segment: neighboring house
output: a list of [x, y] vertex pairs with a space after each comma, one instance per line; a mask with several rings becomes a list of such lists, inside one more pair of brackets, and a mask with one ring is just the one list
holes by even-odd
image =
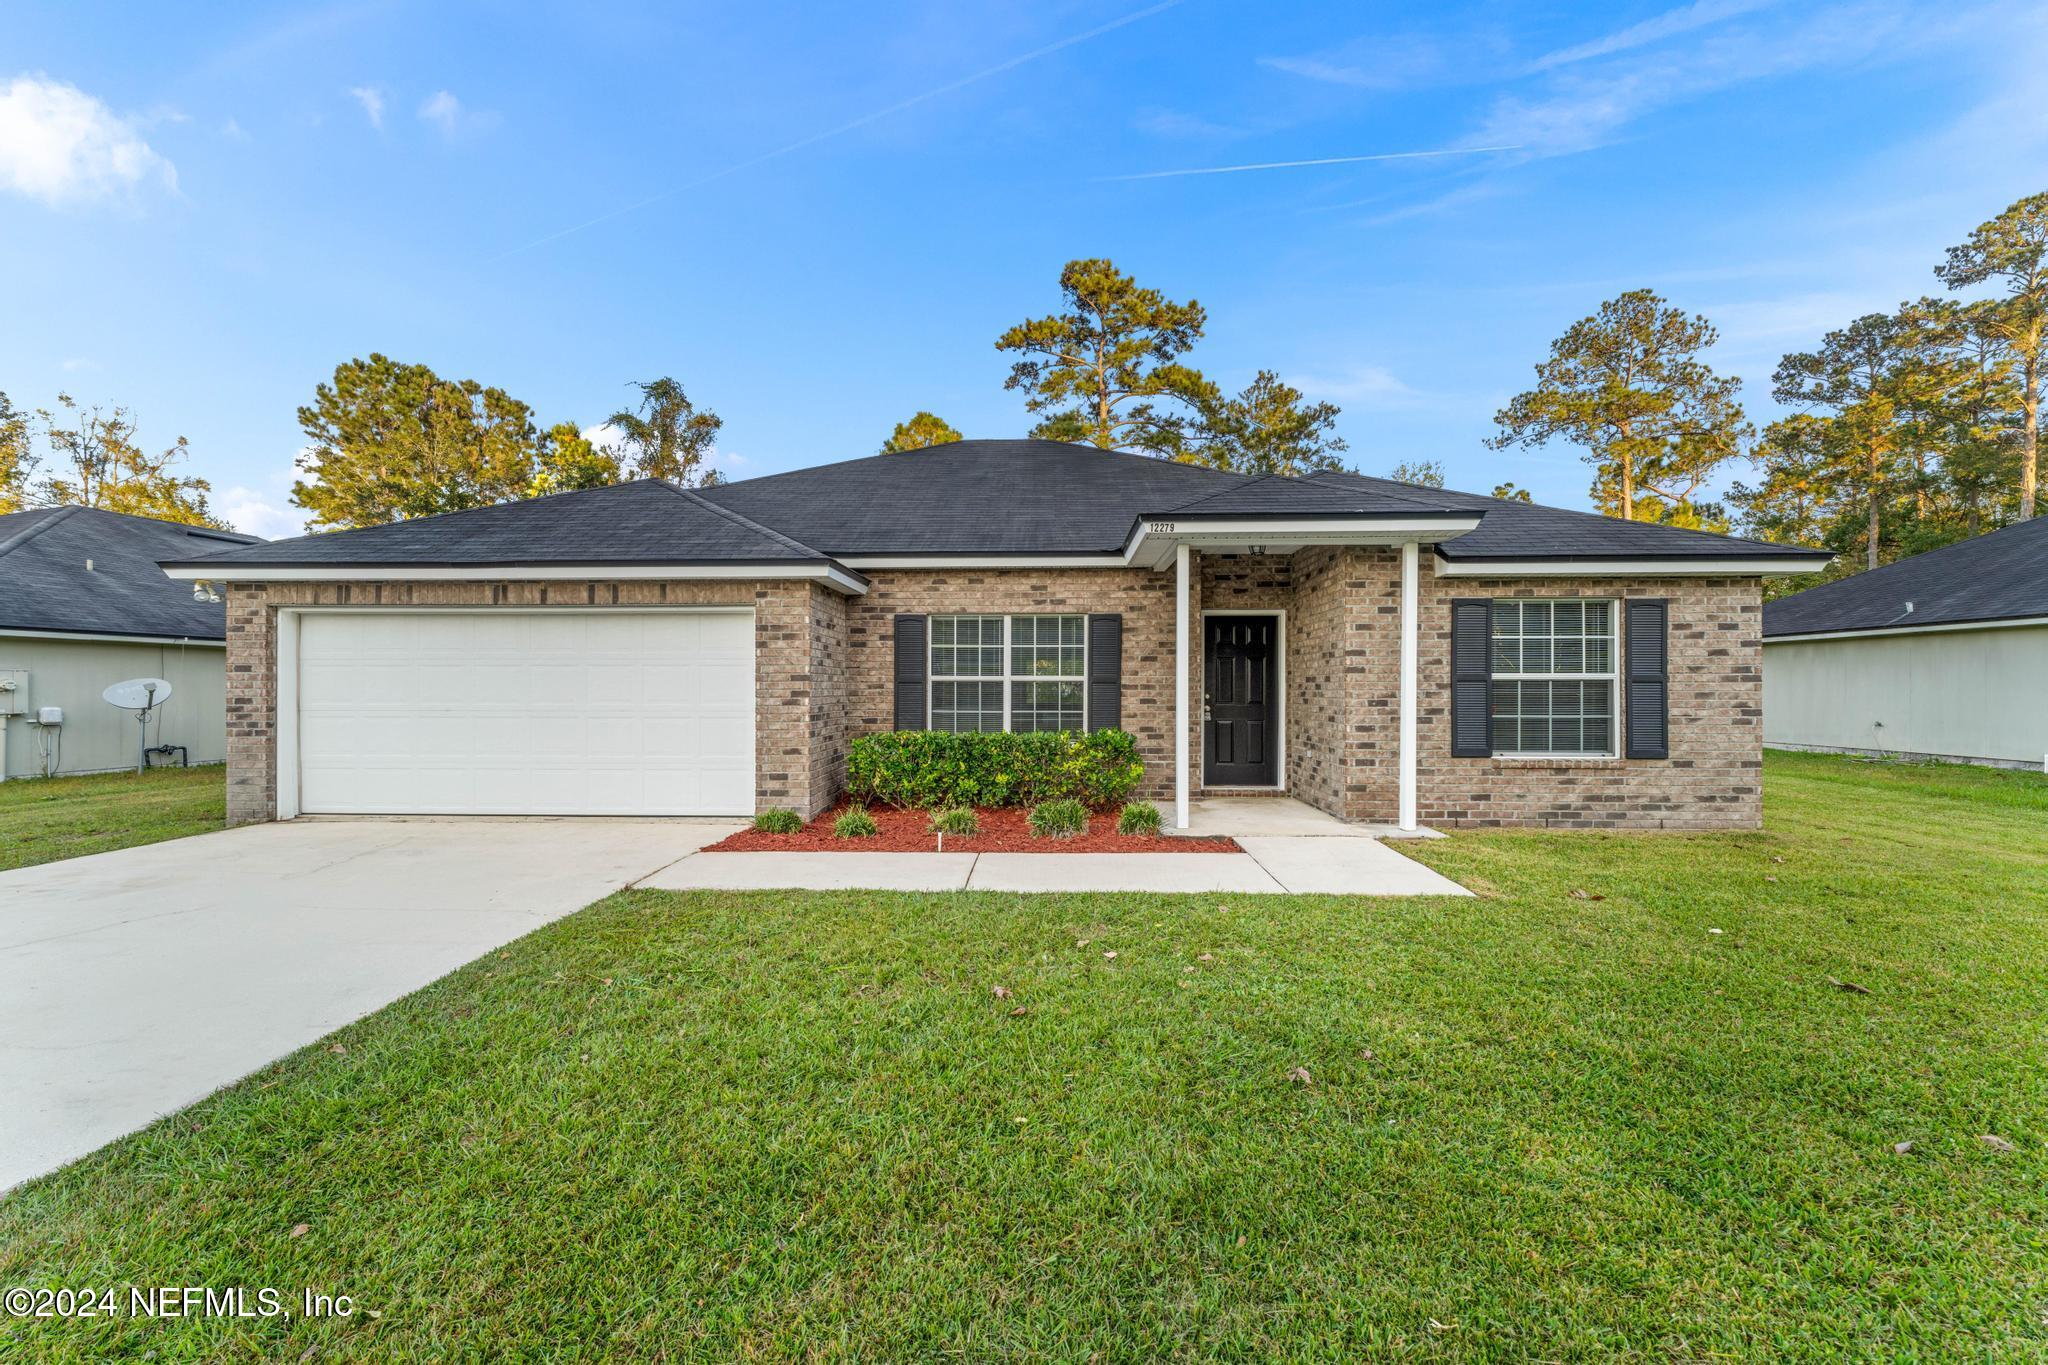
[[1358, 822], [1701, 828], [1752, 827], [1760, 821], [1760, 575], [1815, 570], [1825, 554], [1342, 474], [1256, 478], [1050, 441], [967, 441], [693, 490], [648, 481], [167, 562], [172, 576], [221, 584], [229, 597], [229, 817], [240, 822], [318, 812], [744, 814], [776, 805], [816, 813], [840, 793], [849, 740], [875, 730], [1123, 727], [1138, 738], [1151, 796], [1174, 799], [1179, 824], [1190, 794], [1277, 790]]
[[1783, 598], [1765, 607], [1765, 742], [1775, 746], [1841, 752], [1939, 758], [2000, 766], [2039, 768], [2048, 762], [2048, 516], [2035, 519]]
[[[256, 543], [254, 537], [80, 507], [62, 506], [0, 515], [0, 778], [90, 772], [135, 766], [139, 744], [136, 718], [101, 699], [107, 685], [137, 677], [162, 677], [174, 685], [172, 700], [152, 715], [148, 743], [183, 746], [194, 763], [224, 759], [224, 607], [217, 601], [196, 600], [192, 586], [165, 579], [158, 560], [211, 553]], [[62, 724], [46, 725], [38, 720], [45, 707], [62, 710]]]

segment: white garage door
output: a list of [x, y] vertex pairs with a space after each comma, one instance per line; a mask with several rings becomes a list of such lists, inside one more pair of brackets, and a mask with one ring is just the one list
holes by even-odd
[[297, 774], [299, 810], [305, 813], [663, 815], [750, 814], [755, 806], [754, 620], [751, 612], [499, 611], [305, 612], [297, 617]]

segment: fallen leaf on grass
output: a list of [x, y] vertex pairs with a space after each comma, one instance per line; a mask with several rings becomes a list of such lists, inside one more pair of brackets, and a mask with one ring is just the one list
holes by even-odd
[[1764, 879], [1765, 879], [1767, 883], [1777, 883], [1780, 879], [1773, 875], [1766, 875]]
[[1871, 994], [1871, 989], [1862, 985], [1828, 976], [1826, 979], [1829, 985], [1837, 989], [1858, 994]]
[[348, 1052], [345, 1045], [337, 1043], [331, 1046], [328, 1050], [331, 1053], [337, 1055], [344, 1055]]
[[1979, 1141], [1995, 1151], [2008, 1152], [2016, 1150], [2015, 1145], [2010, 1141], [2001, 1136], [1993, 1134], [1979, 1135]]
[[1709, 928], [1707, 931], [1708, 934], [1717, 936], [1724, 935], [1725, 931], [1720, 928]]
[[1896, 1155], [1907, 1155], [1914, 1149], [1914, 1142], [1910, 1140], [1893, 1143], [1892, 1149]]
[[1783, 864], [1786, 860], [1783, 856], [1777, 855], [1772, 855], [1770, 861], [1775, 864]]
[[1028, 1012], [1027, 1007], [1020, 1005], [1012, 1009], [1009, 1013], [1011, 1017], [1018, 1017], [1025, 1016]]
[[1001, 999], [1010, 998], [1012, 994], [1011, 988], [1001, 985], [997, 985], [992, 988], [991, 994], [994, 998]]
[[1307, 1068], [1302, 1066], [1298, 1066], [1287, 1073], [1287, 1079], [1304, 1086], [1309, 1086], [1313, 1083], [1311, 1075]]
[[1458, 1324], [1452, 1323], [1444, 1323], [1432, 1317], [1428, 1321], [1428, 1329], [1434, 1333], [1444, 1333], [1458, 1330]]
[[1374, 1060], [1375, 1054], [1373, 1050], [1369, 1048], [1362, 1048], [1359, 1053], [1360, 1059], [1368, 1061]]
[[1204, 963], [1212, 962], [1214, 959], [1213, 955], [1209, 953], [1203, 953], [1198, 956], [1197, 961]]
[[1570, 898], [1585, 901], [1603, 901], [1605, 898], [1603, 894], [1589, 892], [1582, 889], [1573, 889], [1569, 894]]
[[1118, 957], [1118, 953], [1114, 950], [1106, 950], [1102, 956], [1107, 960], [1113, 960]]
[[290, 1238], [295, 1239], [302, 1237], [310, 1230], [310, 1225], [305, 1223], [300, 1223], [293, 1226], [290, 1230], [288, 1234]]

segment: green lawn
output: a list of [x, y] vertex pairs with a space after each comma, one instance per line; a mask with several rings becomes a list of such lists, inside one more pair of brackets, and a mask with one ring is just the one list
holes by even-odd
[[2038, 776], [1772, 755], [1767, 768], [1768, 833], [1733, 836], [1461, 835], [1419, 853], [1487, 898], [1377, 902], [1334, 898], [622, 894], [527, 938], [154, 1128], [0, 1201], [0, 1284], [265, 1286], [353, 1295], [347, 1321], [0, 1322], [0, 1357], [321, 1358], [366, 1356], [1151, 1360], [1165, 1358], [2041, 1358], [2048, 1350], [2048, 783]]
[[223, 828], [225, 813], [224, 768], [216, 765], [45, 779], [18, 779], [0, 783], [0, 871], [170, 839]]

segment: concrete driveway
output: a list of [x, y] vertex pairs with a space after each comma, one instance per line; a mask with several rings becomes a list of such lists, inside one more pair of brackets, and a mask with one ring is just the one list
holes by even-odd
[[445, 974], [465, 962], [627, 885], [739, 827], [733, 821], [308, 820], [251, 827], [0, 873], [0, 1190], [78, 1158]]

